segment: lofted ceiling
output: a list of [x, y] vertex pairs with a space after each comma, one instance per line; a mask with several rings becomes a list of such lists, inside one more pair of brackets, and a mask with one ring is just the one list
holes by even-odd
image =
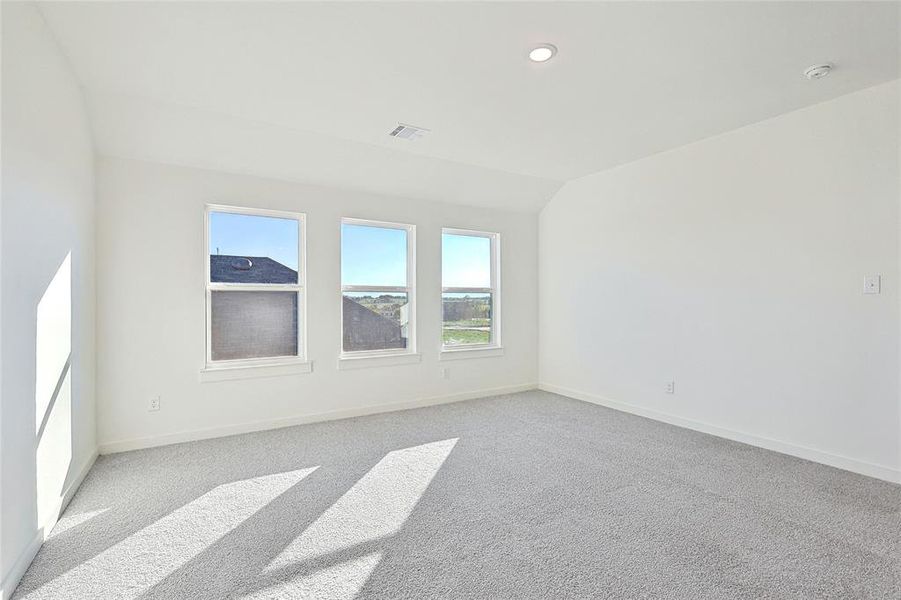
[[[563, 182], [899, 77], [899, 4], [891, 2], [397, 2], [213, 2], [41, 2], [41, 10], [84, 86], [99, 152], [370, 189], [383, 193], [526, 210], [538, 210]], [[525, 58], [531, 46], [545, 41], [558, 45], [559, 55], [545, 64], [532, 63]], [[400, 121], [432, 130], [423, 140], [399, 140], [387, 135]], [[808, 81], [801, 74], [807, 65], [833, 61], [835, 72], [824, 80]]]

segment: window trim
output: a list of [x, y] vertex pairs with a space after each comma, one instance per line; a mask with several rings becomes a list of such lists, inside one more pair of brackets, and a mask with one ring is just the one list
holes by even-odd
[[[307, 271], [306, 258], [306, 213], [298, 212], [207, 203], [204, 212], [203, 254], [205, 309], [205, 338], [204, 367], [201, 371], [201, 381], [210, 381], [237, 378], [204, 375], [223, 371], [240, 370], [241, 376], [268, 376], [272, 371], [271, 367], [295, 366], [289, 373], [306, 373], [311, 371], [311, 365], [307, 357], [307, 308], [308, 300], [306, 286]], [[295, 220], [298, 225], [298, 284], [249, 284], [229, 282], [212, 282], [210, 272], [210, 215], [214, 212]], [[298, 297], [297, 356], [220, 360], [212, 361], [211, 326], [211, 300], [213, 291], [240, 291], [295, 292]]]
[[[441, 229], [441, 270], [442, 294], [441, 329], [442, 335], [440, 343], [441, 359], [457, 358], [456, 353], [473, 352], [473, 357], [478, 354], [484, 356], [497, 356], [503, 354], [489, 351], [502, 350], [501, 335], [502, 314], [501, 307], [501, 290], [500, 233], [447, 227]], [[475, 344], [445, 345], [443, 339], [443, 293], [473, 293], [490, 294], [492, 301], [492, 314], [490, 335], [488, 344]], [[443, 286], [443, 259], [444, 253], [443, 238], [444, 234], [462, 236], [489, 238], [490, 242], [490, 287], [469, 287]]]
[[[416, 257], [416, 225], [351, 217], [342, 217], [339, 224], [339, 296], [338, 301], [341, 308], [339, 312], [339, 368], [349, 368], [350, 364], [361, 366], [364, 359], [384, 359], [388, 357], [402, 357], [409, 356], [418, 357], [417, 346]], [[403, 349], [394, 349], [351, 351], [344, 351], [344, 318], [343, 297], [345, 292], [383, 292], [406, 293], [408, 301], [408, 330], [407, 347]], [[404, 230], [406, 234], [406, 286], [348, 285], [341, 283], [343, 276], [343, 234], [341, 230], [344, 224], [380, 228]], [[389, 364], [410, 364], [406, 361], [400, 362], [375, 360], [373, 366], [380, 363]]]

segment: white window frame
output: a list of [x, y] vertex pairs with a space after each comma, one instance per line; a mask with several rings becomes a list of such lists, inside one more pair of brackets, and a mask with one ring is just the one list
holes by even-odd
[[[203, 253], [205, 304], [205, 367], [201, 372], [201, 380], [235, 379], [246, 376], [251, 372], [267, 376], [311, 371], [311, 365], [307, 360], [307, 328], [306, 307], [308, 303], [306, 287], [306, 213], [214, 204], [207, 204], [204, 213]], [[251, 284], [227, 282], [212, 282], [210, 270], [210, 215], [213, 212], [296, 220], [298, 228], [298, 280], [296, 284]], [[214, 361], [212, 357], [211, 334], [211, 300], [213, 291], [238, 291], [295, 292], [298, 297], [297, 356], [252, 358]], [[223, 376], [206, 374], [240, 369], [241, 374]]]
[[[500, 233], [454, 228], [442, 228], [441, 259], [442, 268], [441, 279], [443, 285], [443, 257], [444, 251], [443, 238], [444, 234], [451, 235], [488, 238], [490, 242], [490, 287], [485, 288], [473, 287], [442, 287], [441, 332], [441, 350], [443, 358], [450, 358], [457, 353], [474, 352], [487, 356], [499, 354], [502, 349], [501, 338], [501, 318]], [[446, 345], [443, 341], [443, 293], [489, 293], [492, 300], [492, 315], [489, 342], [485, 344]]]
[[[340, 235], [339, 254], [343, 253], [343, 225], [350, 225], [402, 230], [406, 232], [406, 286], [352, 285], [341, 284], [339, 298], [341, 308], [339, 330], [339, 368], [354, 368], [360, 366], [369, 366], [403, 364], [410, 362], [418, 362], [417, 343], [416, 260], [416, 225], [356, 218], [344, 217], [341, 221], [342, 231]], [[345, 292], [381, 292], [406, 293], [408, 301], [408, 328], [407, 347], [403, 349], [394, 349], [351, 351], [344, 351], [344, 326], [343, 297]], [[340, 278], [343, 279], [343, 259], [339, 259]], [[364, 362], [360, 359], [372, 359]]]

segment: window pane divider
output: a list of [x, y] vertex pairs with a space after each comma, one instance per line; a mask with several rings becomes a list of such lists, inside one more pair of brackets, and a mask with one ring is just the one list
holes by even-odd
[[409, 291], [410, 287], [393, 286], [361, 285], [342, 285], [342, 292], [386, 292], [405, 293]]
[[211, 291], [269, 291], [273, 292], [284, 291], [294, 292], [303, 291], [303, 284], [251, 284], [227, 282], [215, 282], [207, 284]]
[[492, 293], [494, 292], [493, 288], [478, 288], [456, 287], [442, 287], [442, 293]]

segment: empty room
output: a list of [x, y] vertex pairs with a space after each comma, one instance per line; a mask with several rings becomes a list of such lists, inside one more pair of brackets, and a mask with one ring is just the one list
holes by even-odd
[[0, 76], [0, 600], [436, 599], [901, 600], [901, 1], [492, 2], [47, 1], [3, 0]]

